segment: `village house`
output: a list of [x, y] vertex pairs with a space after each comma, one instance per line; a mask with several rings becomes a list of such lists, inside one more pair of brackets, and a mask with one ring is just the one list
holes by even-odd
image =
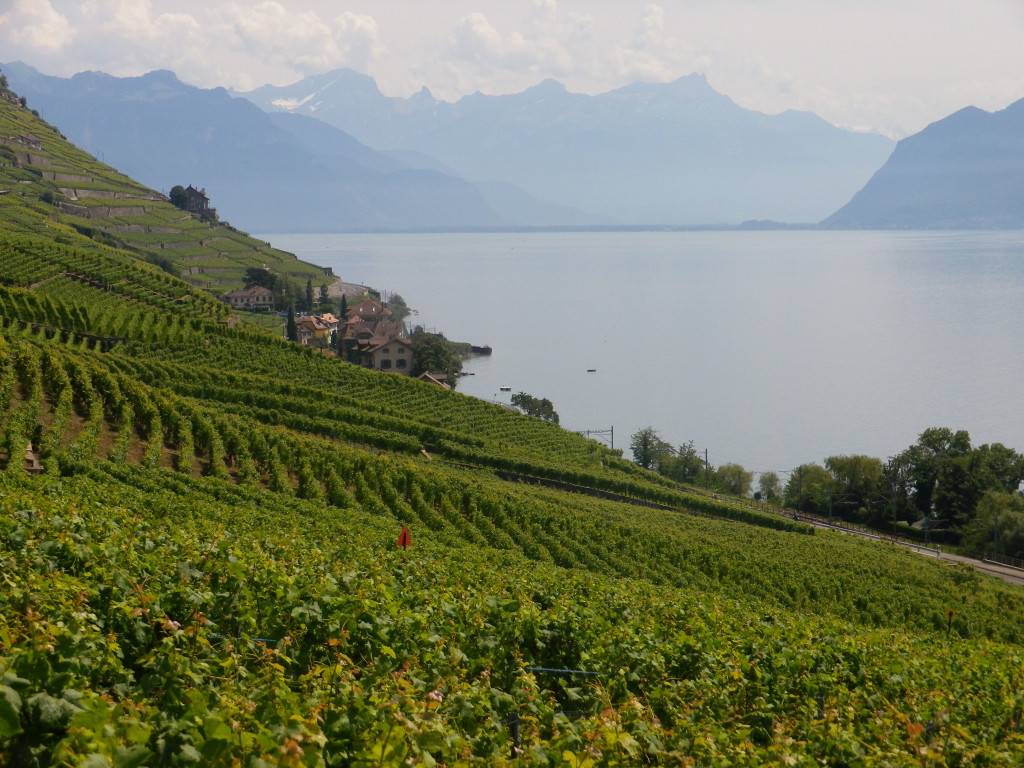
[[404, 322], [391, 320], [392, 312], [379, 303], [368, 299], [348, 309], [344, 321], [339, 323], [338, 333], [342, 334], [343, 357], [348, 361], [371, 369], [409, 375], [412, 369], [413, 355], [411, 343], [404, 338], [405, 330]]
[[339, 329], [341, 321], [331, 313], [327, 312], [328, 313], [323, 313], [317, 316], [320, 320], [320, 321], [326, 325], [332, 337]]
[[447, 382], [447, 374], [437, 374], [425, 371], [416, 378], [422, 381], [450, 390], [451, 386]]
[[355, 322], [366, 321], [375, 323], [391, 317], [392, 313], [381, 304], [371, 299], [365, 299], [355, 306], [348, 308], [346, 315], [346, 322]]
[[317, 316], [304, 316], [296, 319], [296, 324], [299, 343], [305, 346], [322, 346], [325, 348], [329, 346], [331, 337], [327, 325], [322, 322]]
[[375, 339], [379, 341], [398, 337], [404, 335], [405, 329], [404, 322], [390, 320], [392, 313], [381, 304], [370, 299], [366, 299], [355, 306], [348, 309], [345, 319], [341, 326], [343, 336], [347, 339], [353, 339], [365, 344]]
[[265, 309], [272, 308], [274, 303], [274, 297], [271, 290], [262, 286], [253, 286], [248, 288], [231, 291], [222, 295], [220, 299], [235, 308], [246, 309]]
[[362, 354], [365, 360], [364, 365], [375, 370], [395, 372], [408, 375], [411, 369], [413, 356], [411, 342], [403, 338], [393, 338], [367, 348]]

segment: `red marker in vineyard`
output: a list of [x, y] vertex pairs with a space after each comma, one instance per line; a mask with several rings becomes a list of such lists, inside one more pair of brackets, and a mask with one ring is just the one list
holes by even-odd
[[400, 534], [395, 545], [404, 549], [411, 545], [411, 536], [407, 526], [403, 526]]

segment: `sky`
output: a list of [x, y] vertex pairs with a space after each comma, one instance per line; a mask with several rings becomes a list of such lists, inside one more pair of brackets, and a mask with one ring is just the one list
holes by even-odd
[[967, 105], [996, 111], [1024, 96], [1024, 0], [662, 0], [656, 3], [617, 0], [352, 0], [0, 0], [0, 61], [22, 60], [46, 74], [64, 76], [91, 69], [124, 77], [167, 68], [192, 85], [248, 90], [267, 83], [282, 85], [336, 68], [348, 67], [373, 76], [385, 94], [404, 97], [426, 86], [436, 97], [451, 100], [476, 91], [493, 94], [518, 92], [547, 78], [558, 79], [574, 92], [600, 93], [637, 81], [665, 82], [693, 73], [705, 74], [712, 86], [744, 107], [772, 114], [789, 109], [812, 111], [836, 125], [902, 138]]

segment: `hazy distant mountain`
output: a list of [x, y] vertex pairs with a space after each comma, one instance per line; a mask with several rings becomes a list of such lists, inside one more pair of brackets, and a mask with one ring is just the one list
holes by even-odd
[[849, 202], [823, 222], [823, 226], [838, 228], [1024, 228], [1024, 99], [999, 112], [989, 113], [973, 107], [963, 109], [899, 142], [889, 160]]
[[119, 78], [89, 71], [68, 79], [48, 77], [21, 63], [1, 65], [12, 87], [78, 145], [153, 188], [166, 191], [176, 184], [204, 186], [222, 217], [250, 231], [332, 231], [373, 228], [423, 228], [497, 226], [510, 223], [490, 206], [482, 193], [464, 180], [435, 170], [419, 168], [371, 149], [335, 127], [298, 115], [269, 115], [245, 99], [233, 98], [223, 89], [204, 90], [183, 84], [171, 72], [159, 71], [135, 78]]
[[558, 82], [546, 81], [519, 94], [496, 96], [473, 94], [453, 103], [438, 101], [425, 89], [406, 99], [382, 96], [371, 77], [342, 69], [283, 87], [266, 86], [243, 95], [265, 109], [312, 115], [338, 127], [377, 149], [423, 152], [469, 179], [512, 183], [536, 196], [629, 223], [736, 223], [749, 219], [817, 221], [848, 199], [888, 157], [894, 143], [884, 137], [841, 130], [808, 113], [789, 112], [772, 116], [744, 109], [711, 88], [702, 76], [692, 75], [668, 84], [636, 84], [596, 96], [569, 93]]

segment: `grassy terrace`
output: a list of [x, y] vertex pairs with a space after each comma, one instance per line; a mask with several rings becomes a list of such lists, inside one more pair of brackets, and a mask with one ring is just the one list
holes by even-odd
[[[1024, 590], [887, 545], [819, 531], [668, 483], [591, 440], [504, 408], [396, 375], [371, 372], [292, 344], [254, 325], [227, 326], [227, 309], [207, 293], [83, 232], [90, 220], [74, 220], [45, 201], [55, 187], [14, 162], [0, 166], [0, 197], [0, 747], [4, 766], [544, 766], [1020, 766], [1024, 758]], [[0, 137], [28, 133], [42, 138], [48, 158], [125, 190], [139, 188], [71, 147], [22, 109], [0, 102]], [[188, 228], [250, 246], [252, 257], [314, 270], [241, 234], [190, 222]], [[160, 204], [139, 220], [156, 227], [182, 214]], [[403, 525], [412, 532], [412, 548], [395, 547]]]

